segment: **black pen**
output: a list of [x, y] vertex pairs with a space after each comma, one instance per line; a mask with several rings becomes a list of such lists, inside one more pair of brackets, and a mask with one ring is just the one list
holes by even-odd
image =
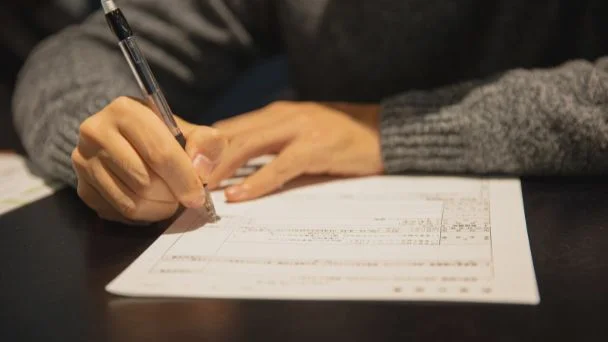
[[[165, 124], [169, 129], [181, 146], [185, 149], [186, 141], [175, 120], [166, 99], [137, 43], [137, 38], [133, 33], [126, 19], [118, 7], [113, 0], [101, 0], [101, 4], [105, 15], [106, 20], [112, 32], [118, 39], [118, 43], [145, 98], [152, 109]], [[206, 199], [205, 205], [212, 222], [217, 221], [218, 217], [206, 184], [204, 186]]]

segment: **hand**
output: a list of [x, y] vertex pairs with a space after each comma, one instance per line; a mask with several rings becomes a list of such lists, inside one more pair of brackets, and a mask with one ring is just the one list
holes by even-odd
[[265, 154], [278, 154], [274, 160], [246, 179], [243, 183], [226, 189], [225, 194], [228, 201], [242, 201], [256, 198], [269, 193], [281, 187], [285, 183], [302, 174], [321, 174], [345, 176], [358, 176], [379, 174], [383, 171], [377, 122], [378, 106], [369, 105], [278, 102], [256, 111], [218, 122], [214, 125], [229, 141], [228, 147], [223, 154], [220, 162], [209, 179], [209, 188], [216, 188], [220, 181], [233, 175], [236, 170], [250, 159]]
[[215, 129], [190, 124], [178, 118], [176, 120], [187, 141], [186, 150], [182, 148], [166, 126], [148, 107], [136, 100], [121, 96], [99, 112], [85, 120], [80, 127], [79, 141], [72, 154], [72, 161], [78, 180], [78, 196], [104, 219], [131, 223], [136, 222], [151, 222], [168, 218], [176, 212], [179, 202], [186, 207], [202, 207], [205, 200], [203, 186], [203, 179], [209, 176], [225, 145], [225, 141]]

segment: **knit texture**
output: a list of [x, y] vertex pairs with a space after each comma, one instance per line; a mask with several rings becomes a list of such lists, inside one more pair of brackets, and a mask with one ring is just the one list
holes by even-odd
[[[288, 57], [291, 82], [300, 100], [367, 102], [381, 103], [381, 145], [386, 173], [425, 172], [526, 175], [605, 173], [608, 169], [608, 59], [601, 57], [608, 54], [608, 2], [601, 0], [575, 1], [479, 0], [459, 1], [427, 0], [337, 1], [264, 0], [125, 0], [117, 2], [134, 28], [174, 111], [187, 120], [200, 121], [200, 113], [242, 72], [258, 60], [282, 53]], [[72, 26], [44, 41], [34, 51], [21, 71], [13, 101], [14, 123], [31, 158], [49, 175], [75, 186], [76, 182], [69, 155], [78, 141], [78, 125], [120, 95], [141, 96], [116, 43], [100, 13], [96, 13], [80, 25]]]

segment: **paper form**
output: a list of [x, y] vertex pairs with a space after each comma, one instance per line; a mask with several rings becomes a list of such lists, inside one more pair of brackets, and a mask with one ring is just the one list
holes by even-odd
[[380, 176], [354, 179], [331, 180], [292, 188], [264, 198], [244, 203], [226, 204], [222, 192], [213, 192], [217, 210], [222, 219], [210, 225], [194, 211], [186, 211], [131, 265], [106, 287], [109, 292], [127, 296], [166, 297], [206, 297], [313, 300], [396, 300], [500, 302], [538, 304], [539, 297], [527, 235], [519, 179], [484, 179], [451, 177]]
[[0, 215], [8, 212], [52, 194], [64, 185], [60, 183], [46, 180], [38, 176], [32, 169], [25, 158], [16, 154], [0, 153]]

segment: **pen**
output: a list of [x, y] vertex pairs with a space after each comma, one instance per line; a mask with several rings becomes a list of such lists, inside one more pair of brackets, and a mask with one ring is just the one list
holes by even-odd
[[[120, 43], [118, 43], [144, 96], [152, 109], [156, 114], [165, 124], [182, 147], [185, 148], [186, 141], [175, 120], [166, 99], [137, 43], [137, 38], [133, 33], [126, 19], [118, 7], [113, 0], [101, 0], [101, 4], [105, 15], [106, 20], [111, 30]], [[205, 206], [212, 222], [216, 222], [219, 218], [216, 212], [206, 184], [204, 184], [205, 195], [206, 197]]]

